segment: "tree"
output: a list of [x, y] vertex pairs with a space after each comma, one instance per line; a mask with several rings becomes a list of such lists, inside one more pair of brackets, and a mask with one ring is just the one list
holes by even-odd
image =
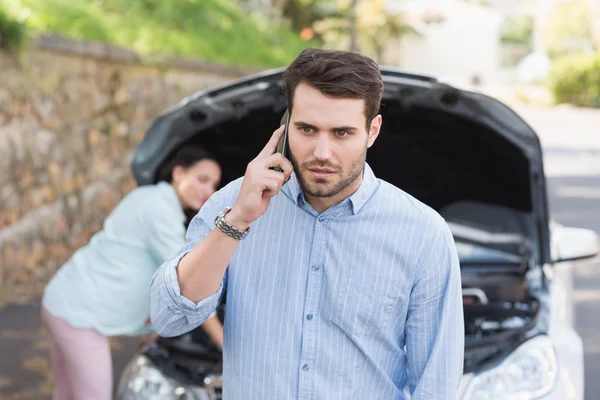
[[359, 51], [358, 38], [358, 26], [357, 15], [356, 11], [358, 4], [359, 0], [352, 0], [350, 4], [349, 30], [350, 38], [350, 50], [355, 51]]
[[532, 44], [534, 23], [532, 16], [516, 16], [512, 17], [507, 17], [503, 23], [501, 40], [503, 43], [527, 45], [530, 48]]
[[21, 51], [24, 47], [27, 40], [27, 29], [24, 21], [11, 15], [2, 8], [0, 8], [0, 50], [5, 50], [15, 54]]
[[384, 0], [365, 0], [359, 4], [357, 12], [360, 38], [364, 48], [371, 53], [378, 62], [382, 62], [383, 54], [387, 43], [391, 40], [396, 41], [407, 35], [416, 35], [418, 33], [411, 23], [409, 23], [408, 16], [403, 12], [392, 12], [388, 11]]
[[590, 11], [591, 9], [591, 20], [593, 40], [595, 45], [596, 51], [600, 53], [600, 0], [588, 0]]
[[274, 0], [275, 7], [280, 7], [282, 16], [290, 22], [290, 26], [292, 30], [299, 33], [306, 28], [312, 28], [315, 23], [324, 19], [338, 16], [338, 12], [333, 1], [329, 0]]
[[338, 10], [335, 16], [322, 20], [315, 24], [315, 30], [321, 34], [328, 46], [339, 48], [348, 48], [352, 50], [360, 50], [381, 62], [386, 44], [391, 40], [396, 40], [407, 34], [416, 34], [416, 31], [408, 21], [407, 14], [389, 11], [384, 0], [337, 0]]
[[546, 49], [550, 56], [554, 57], [583, 50], [590, 49], [593, 45], [592, 22], [588, 0], [568, 0], [556, 4], [546, 26], [545, 45]]

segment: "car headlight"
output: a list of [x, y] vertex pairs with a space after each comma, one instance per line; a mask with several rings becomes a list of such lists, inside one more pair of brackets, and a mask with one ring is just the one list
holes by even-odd
[[174, 380], [164, 376], [153, 364], [148, 358], [142, 355], [137, 355], [128, 365], [121, 376], [117, 392], [117, 400], [202, 400], [206, 399], [202, 389], [197, 389], [195, 394], [193, 391], [180, 385]]
[[498, 365], [491, 369], [477, 374], [470, 383], [463, 399], [468, 400], [493, 400], [497, 399], [508, 400], [534, 400], [547, 394], [554, 388], [557, 378], [558, 370], [556, 355], [553, 343], [547, 336], [539, 336], [525, 342]]

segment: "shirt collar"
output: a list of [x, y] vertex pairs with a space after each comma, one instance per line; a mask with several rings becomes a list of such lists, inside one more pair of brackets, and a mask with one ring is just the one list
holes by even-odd
[[[364, 206], [371, 198], [379, 186], [379, 182], [368, 163], [365, 163], [362, 182], [357, 190], [347, 199], [351, 204], [353, 214], [358, 214]], [[283, 188], [282, 190], [296, 205], [300, 205], [300, 202], [305, 200], [296, 175], [294, 171], [289, 180]]]
[[354, 214], [358, 214], [375, 193], [379, 186], [379, 181], [374, 174], [370, 166], [366, 162], [363, 173], [363, 179], [359, 188], [349, 198], [352, 204], [353, 212]]
[[282, 191], [297, 205], [299, 205], [299, 202], [302, 195], [302, 192], [295, 172], [292, 172], [291, 176], [287, 183], [283, 186]]

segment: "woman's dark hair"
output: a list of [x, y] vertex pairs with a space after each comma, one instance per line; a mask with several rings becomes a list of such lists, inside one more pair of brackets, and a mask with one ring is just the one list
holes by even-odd
[[[156, 177], [157, 182], [164, 181], [171, 183], [172, 179], [173, 171], [176, 166], [187, 168], [202, 160], [212, 160], [218, 164], [218, 161], [214, 154], [213, 154], [203, 147], [198, 145], [186, 145], [186, 146], [179, 148], [158, 170]], [[185, 227], [187, 228], [193, 217], [197, 214], [198, 210], [184, 209], [184, 213], [186, 216]]]
[[171, 183], [173, 171], [176, 166], [180, 166], [184, 168], [187, 168], [202, 160], [206, 159], [214, 161], [218, 163], [216, 157], [205, 148], [199, 145], [186, 145], [186, 146], [179, 148], [158, 170], [156, 178], [157, 182], [164, 181]]

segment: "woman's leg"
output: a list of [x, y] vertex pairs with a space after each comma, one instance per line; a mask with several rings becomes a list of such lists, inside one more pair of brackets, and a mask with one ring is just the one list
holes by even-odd
[[42, 320], [46, 328], [48, 335], [48, 339], [51, 369], [52, 369], [54, 377], [54, 387], [52, 400], [73, 400], [70, 389], [65, 361], [53, 333], [51, 317], [44, 307], [42, 307]]
[[79, 329], [71, 327], [68, 323], [46, 311], [47, 318], [58, 348], [64, 362], [64, 369], [68, 378], [69, 387], [72, 400], [111, 400], [113, 388], [112, 375], [112, 364], [110, 348], [108, 338], [90, 329]]

